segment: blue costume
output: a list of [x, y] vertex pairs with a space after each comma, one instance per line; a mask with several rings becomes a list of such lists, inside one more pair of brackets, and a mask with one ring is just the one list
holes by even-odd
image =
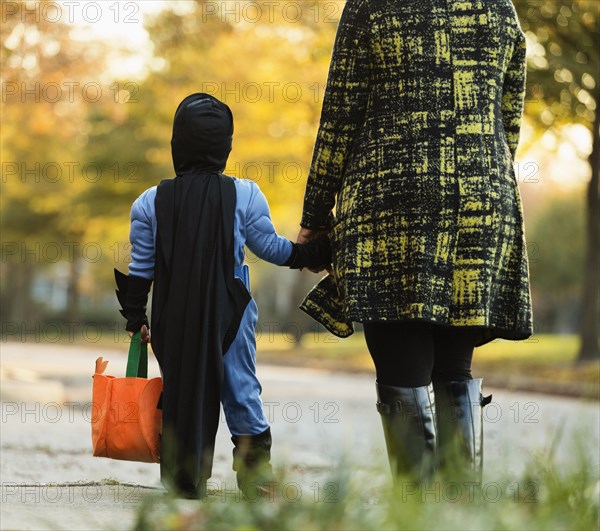
[[[261, 387], [255, 372], [256, 350], [255, 329], [258, 317], [257, 303], [252, 298], [245, 310], [235, 339], [224, 356], [224, 379], [221, 394], [221, 399], [227, 423], [232, 435], [256, 435], [265, 431], [269, 426], [264, 415], [260, 397]], [[235, 275], [241, 279], [250, 292], [250, 283], [248, 266], [244, 264], [245, 255], [244, 244], [258, 257], [276, 265], [283, 265], [292, 254], [293, 244], [287, 239], [277, 234], [272, 222], [266, 198], [257, 184], [249, 180], [234, 178], [236, 193], [236, 203], [234, 223], [234, 249]], [[131, 246], [131, 260], [128, 274], [151, 280], [153, 276], [156, 238], [156, 220], [155, 207], [156, 185], [142, 193], [132, 205], [130, 238]]]
[[265, 493], [274, 479], [270, 463], [271, 432], [262, 410], [261, 386], [255, 374], [257, 307], [251, 296], [248, 267], [244, 263], [244, 244], [261, 259], [293, 269], [310, 268], [324, 269], [331, 261], [331, 243], [325, 234], [303, 244], [293, 243], [277, 234], [272, 224], [266, 199], [255, 183], [223, 175], [232, 144], [233, 116], [228, 106], [208, 94], [196, 93], [184, 98], [175, 112], [171, 145], [176, 176], [144, 191], [132, 205], [130, 238], [132, 249], [128, 276], [114, 269], [121, 314], [128, 320], [125, 329], [132, 333], [142, 331], [141, 340], [148, 341], [146, 308], [149, 290], [152, 286], [152, 347], [160, 366], [163, 379], [161, 441], [161, 483], [183, 497], [196, 498], [206, 492], [206, 483], [211, 474], [221, 401], [234, 444], [233, 464], [240, 490], [253, 485]]

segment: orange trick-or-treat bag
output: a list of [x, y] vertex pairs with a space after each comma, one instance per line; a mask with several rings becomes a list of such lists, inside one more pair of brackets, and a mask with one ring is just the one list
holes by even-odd
[[131, 339], [126, 373], [126, 377], [116, 377], [103, 374], [108, 363], [100, 356], [96, 361], [96, 368], [93, 377], [92, 412], [92, 439], [94, 456], [107, 457], [115, 459], [145, 462], [160, 462], [160, 437], [162, 425], [162, 412], [159, 408], [159, 402], [162, 391], [162, 380], [159, 376], [148, 380], [147, 375], [148, 357], [147, 344], [141, 342], [141, 335], [138, 331]]

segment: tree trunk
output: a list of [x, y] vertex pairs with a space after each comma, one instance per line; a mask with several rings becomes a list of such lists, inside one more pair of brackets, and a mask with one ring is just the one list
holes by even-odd
[[[600, 201], [600, 110], [596, 108], [596, 116], [593, 128], [593, 146], [589, 161], [592, 173], [587, 194], [587, 254], [585, 266], [582, 305], [582, 314], [580, 334], [580, 350], [578, 356], [578, 361], [584, 361], [600, 359], [599, 337], [600, 333]], [[595, 100], [600, 103], [600, 96]]]
[[31, 287], [33, 279], [33, 267], [31, 263], [26, 261], [20, 262], [7, 261], [5, 264], [5, 269], [3, 281], [2, 312], [2, 319], [3, 323], [10, 323], [10, 327], [16, 326], [20, 328], [27, 323], [34, 322], [33, 307], [31, 297]]
[[74, 257], [70, 262], [70, 267], [67, 294], [67, 302], [66, 315], [69, 322], [75, 322], [79, 313], [79, 298], [80, 292], [79, 288], [80, 268], [80, 263], [78, 258]]

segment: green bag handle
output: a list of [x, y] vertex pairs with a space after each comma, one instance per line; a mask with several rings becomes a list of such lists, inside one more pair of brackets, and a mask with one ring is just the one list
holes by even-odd
[[137, 331], [131, 338], [127, 364], [126, 373], [126, 377], [134, 377], [147, 378], [148, 366], [148, 354], [147, 343], [142, 343], [141, 338], [141, 332]]

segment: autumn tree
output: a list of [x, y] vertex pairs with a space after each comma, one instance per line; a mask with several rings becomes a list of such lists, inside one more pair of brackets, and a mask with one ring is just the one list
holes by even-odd
[[586, 243], [587, 251], [582, 289], [580, 343], [579, 360], [600, 359], [600, 308], [600, 113], [597, 108], [600, 103], [600, 3], [596, 0], [566, 0], [556, 1], [534, 0], [514, 0], [523, 28], [530, 42], [528, 81], [530, 95], [525, 111], [528, 117], [541, 129], [552, 132], [558, 139], [562, 139], [562, 128], [571, 124], [581, 124], [588, 128], [592, 137], [592, 152], [583, 154], [589, 161], [591, 176], [587, 190], [586, 213]]
[[57, 8], [50, 2], [8, 2], [2, 4], [2, 34], [0, 52], [2, 95], [2, 134], [0, 140], [2, 155], [2, 192], [1, 196], [3, 247], [2, 266], [3, 288], [2, 299], [4, 316], [21, 322], [35, 320], [38, 314], [30, 299], [31, 284], [35, 271], [51, 263], [67, 260], [70, 265], [68, 300], [70, 318], [76, 318], [77, 309], [80, 262], [76, 247], [82, 241], [87, 223], [86, 207], [76, 201], [77, 195], [91, 183], [82, 178], [81, 153], [86, 141], [86, 132], [83, 126], [89, 99], [97, 97], [99, 84], [95, 74], [103, 68], [104, 50], [98, 43], [74, 42], [73, 27], [60, 21], [52, 10]]

